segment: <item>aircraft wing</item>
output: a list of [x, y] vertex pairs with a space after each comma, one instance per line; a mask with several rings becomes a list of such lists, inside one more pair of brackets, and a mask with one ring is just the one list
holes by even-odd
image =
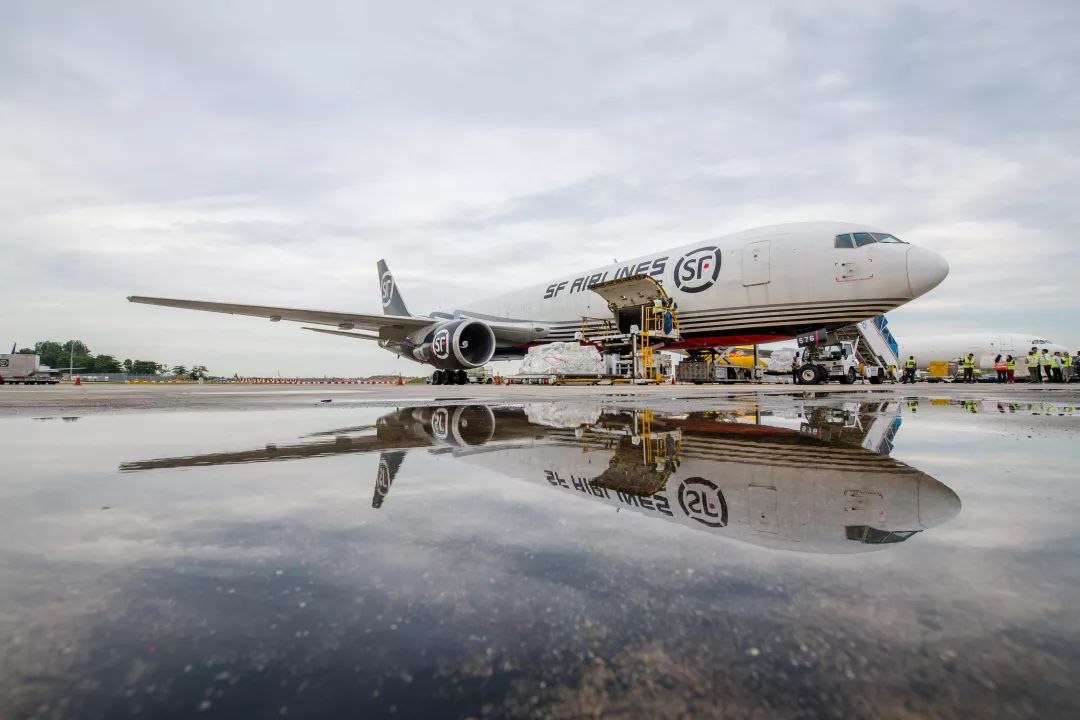
[[302, 329], [315, 332], [329, 334], [357, 339], [380, 340], [379, 336], [370, 334], [320, 328], [306, 327], [307, 326], [300, 328]]
[[429, 326], [437, 321], [430, 318], [420, 317], [346, 313], [316, 310], [212, 302], [191, 300], [138, 296], [128, 296], [130, 302], [228, 314], [268, 318], [273, 321], [285, 320], [335, 326], [342, 330], [357, 329], [376, 331], [385, 328], [407, 332]]

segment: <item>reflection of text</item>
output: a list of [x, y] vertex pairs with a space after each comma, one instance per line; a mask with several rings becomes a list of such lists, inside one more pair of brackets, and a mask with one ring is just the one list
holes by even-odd
[[606, 488], [595, 486], [588, 479], [571, 475], [564, 476], [555, 471], [545, 470], [545, 477], [551, 485], [571, 489], [600, 498], [615, 501], [627, 506], [655, 512], [671, 517], [670, 504], [666, 496], [662, 493], [658, 493], [648, 496], [639, 496], [619, 491], [610, 491]]

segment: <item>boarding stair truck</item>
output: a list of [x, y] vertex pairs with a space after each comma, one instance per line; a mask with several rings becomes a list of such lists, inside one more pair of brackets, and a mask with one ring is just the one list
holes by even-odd
[[895, 381], [895, 371], [899, 364], [898, 346], [887, 327], [887, 322], [883, 315], [829, 332], [821, 330], [799, 336], [796, 341], [803, 349], [802, 363], [797, 370], [797, 377], [800, 384], [817, 384], [835, 380], [850, 385], [860, 379], [875, 384], [881, 384], [887, 380]]
[[50, 368], [39, 365], [39, 356], [32, 354], [0, 354], [0, 384], [52, 385], [56, 385], [60, 379], [55, 375], [51, 374]]

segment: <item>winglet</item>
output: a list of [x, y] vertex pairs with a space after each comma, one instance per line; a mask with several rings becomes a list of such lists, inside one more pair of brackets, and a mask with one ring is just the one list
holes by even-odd
[[384, 314], [398, 316], [411, 316], [398, 289], [385, 260], [379, 260], [377, 266], [378, 270], [381, 298]]

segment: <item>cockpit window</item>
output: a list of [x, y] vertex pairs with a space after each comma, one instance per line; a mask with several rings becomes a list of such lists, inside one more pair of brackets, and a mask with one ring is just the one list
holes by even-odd
[[876, 239], [871, 233], [865, 232], [858, 232], [853, 234], [856, 246], [861, 247], [878, 241]]
[[885, 233], [871, 233], [872, 236], [879, 242], [885, 243], [908, 244], [892, 235]]
[[842, 234], [835, 237], [835, 248], [852, 248], [854, 247], [851, 236], [850, 234]]

